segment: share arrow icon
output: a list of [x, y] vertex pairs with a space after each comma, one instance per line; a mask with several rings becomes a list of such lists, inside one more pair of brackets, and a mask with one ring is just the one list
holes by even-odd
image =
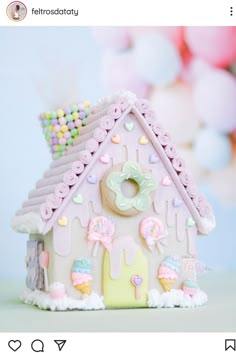
[[58, 346], [59, 351], [61, 351], [63, 348], [66, 342], [66, 340], [54, 340], [54, 341]]

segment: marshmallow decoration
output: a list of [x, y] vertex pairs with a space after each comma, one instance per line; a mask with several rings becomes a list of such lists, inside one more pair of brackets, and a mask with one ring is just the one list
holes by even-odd
[[177, 79], [180, 74], [182, 64], [180, 55], [178, 51], [172, 43], [168, 39], [161, 35], [157, 33], [151, 33], [142, 36], [135, 41], [134, 52], [134, 58], [137, 71], [140, 76], [150, 84], [155, 85], [165, 85], [173, 83]]
[[213, 70], [204, 76], [196, 82], [193, 93], [194, 95], [194, 99], [197, 110], [202, 119], [202, 121], [215, 130], [226, 133], [230, 132], [236, 128], [236, 79], [228, 72], [221, 70]]
[[230, 160], [232, 155], [230, 142], [228, 138], [224, 135], [217, 132], [213, 130], [207, 129], [202, 129], [197, 138], [194, 148], [195, 153], [198, 160], [201, 165], [208, 170], [213, 171], [225, 167]]
[[134, 65], [133, 52], [129, 50], [128, 52], [117, 54], [107, 54], [104, 59], [103, 64], [102, 73], [103, 71], [103, 81], [105, 86], [108, 91], [116, 91], [121, 89], [127, 89], [132, 91], [136, 93], [138, 97], [147, 97], [149, 93], [150, 87], [148, 83], [139, 75]]
[[218, 67], [226, 67], [232, 64], [236, 59], [236, 27], [215, 27], [209, 26], [205, 27], [201, 27], [187, 27], [185, 33], [185, 38], [188, 45], [193, 54], [205, 60], [212, 65]]
[[[154, 108], [158, 113], [159, 120], [165, 127], [169, 131], [172, 138], [175, 143], [190, 143], [194, 138], [199, 126], [199, 117], [194, 105], [192, 97], [191, 86], [185, 83], [177, 83], [172, 86], [154, 90], [154, 91], [151, 97], [151, 103]], [[183, 126], [185, 127], [183, 130]]]

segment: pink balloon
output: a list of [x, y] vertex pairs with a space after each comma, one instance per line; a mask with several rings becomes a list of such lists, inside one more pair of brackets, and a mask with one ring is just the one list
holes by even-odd
[[195, 104], [202, 121], [206, 123], [210, 127], [220, 132], [227, 133], [233, 131], [236, 127], [236, 80], [233, 75], [232, 75], [226, 71], [217, 69], [219, 70], [211, 70], [195, 83], [193, 92]]
[[103, 46], [107, 48], [112, 49], [118, 50], [125, 49], [129, 47], [131, 43], [131, 41], [128, 30], [126, 27], [111, 27], [107, 26], [105, 27], [92, 27], [92, 32], [96, 40]]
[[186, 27], [185, 39], [189, 47], [193, 54], [205, 60], [211, 64], [217, 67], [226, 67], [233, 63], [234, 60], [236, 60], [236, 27], [228, 27]]
[[105, 86], [107, 90], [111, 92], [124, 89], [129, 90], [137, 94], [138, 97], [147, 97], [150, 91], [150, 87], [143, 79], [139, 77], [136, 71], [133, 59], [132, 51], [115, 55], [108, 54], [104, 57], [102, 73], [103, 75], [103, 81]]
[[184, 42], [184, 27], [180, 26], [157, 26], [153, 27], [143, 26], [137, 26], [139, 27], [131, 26], [133, 27], [129, 27], [129, 31], [131, 38], [135, 40], [136, 39], [141, 35], [148, 33], [158, 32], [170, 40], [170, 41], [178, 47], [176, 48], [180, 48], [183, 46]]

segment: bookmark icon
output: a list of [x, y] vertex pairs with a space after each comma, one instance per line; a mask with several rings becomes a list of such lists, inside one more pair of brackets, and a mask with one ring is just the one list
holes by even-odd
[[66, 342], [66, 340], [54, 340], [54, 341], [58, 346], [59, 351], [61, 351], [63, 348]]

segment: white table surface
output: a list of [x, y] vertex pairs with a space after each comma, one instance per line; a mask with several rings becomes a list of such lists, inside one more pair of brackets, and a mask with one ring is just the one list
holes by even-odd
[[215, 273], [211, 272], [201, 277], [199, 281], [201, 288], [207, 292], [209, 299], [208, 303], [202, 307], [186, 309], [179, 308], [171, 309], [139, 309], [119, 310], [85, 311], [57, 312], [43, 311], [37, 308], [23, 304], [18, 298], [24, 287], [24, 279], [22, 282], [4, 281], [0, 282], [0, 332], [112, 332], [222, 332], [236, 332], [236, 273]]

